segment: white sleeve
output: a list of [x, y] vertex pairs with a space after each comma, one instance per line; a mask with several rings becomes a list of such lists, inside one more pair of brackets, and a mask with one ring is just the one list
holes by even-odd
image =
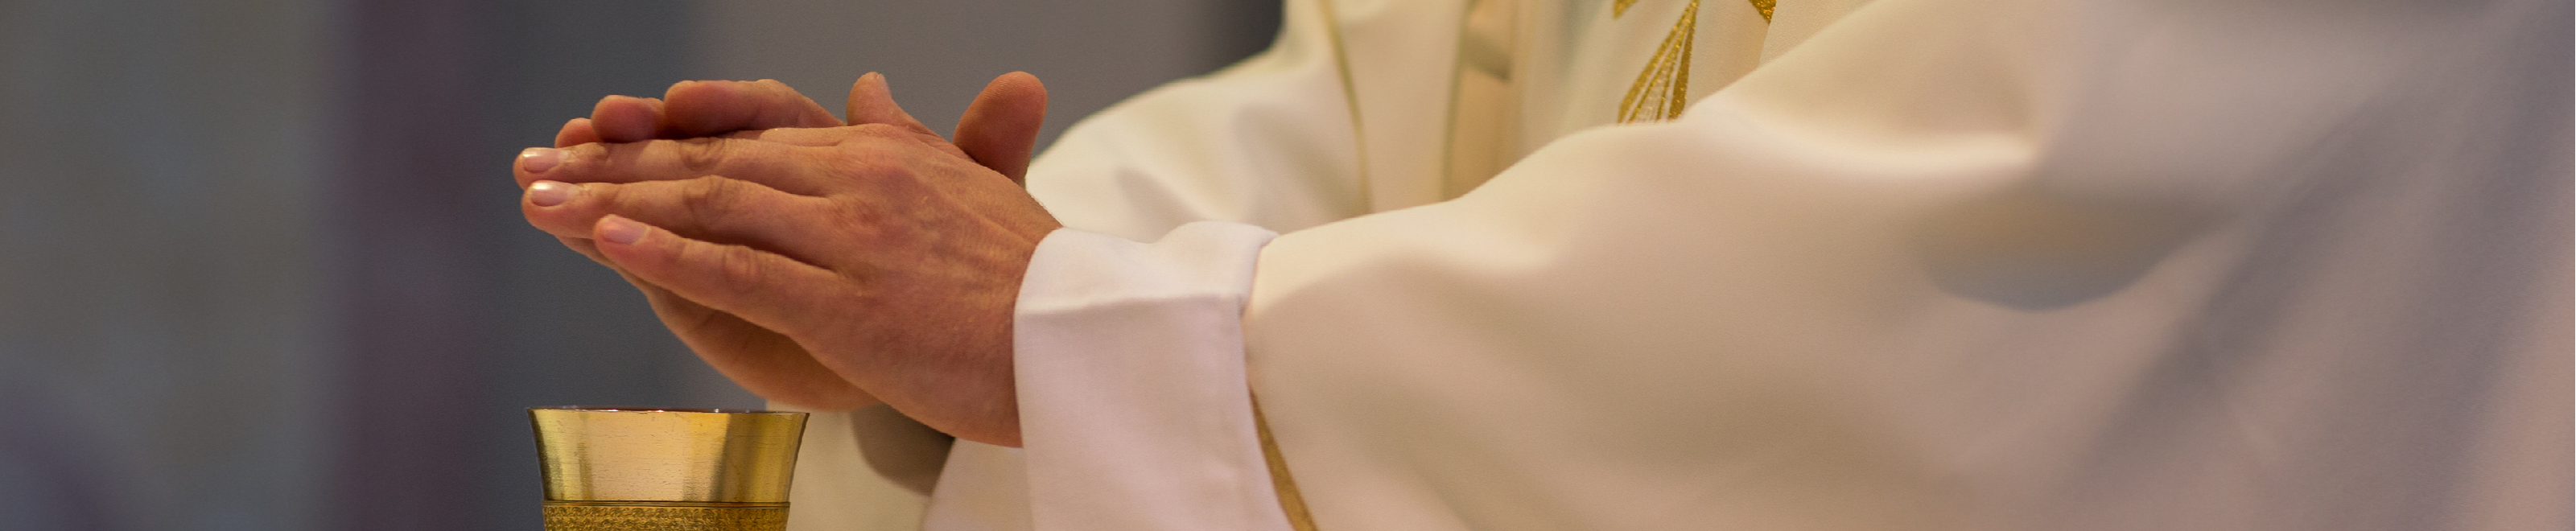
[[[2335, 6], [2272, 6], [2303, 26], [2248, 24], [2224, 11], [2118, 10], [2031, 0], [1976, 11], [1933, 0], [1880, 0], [1667, 123], [1594, 129], [1560, 138], [1461, 199], [1306, 229], [1274, 240], [1240, 226], [1187, 225], [1152, 246], [1067, 230], [1044, 241], [1024, 283], [1016, 336], [1028, 506], [1038, 529], [1281, 529], [1244, 401], [1246, 374], [1258, 377], [1265, 413], [1322, 529], [1464, 530], [1509, 525], [1595, 529], [2565, 529], [2568, 137], [2565, 104], [2560, 56], [2499, 53], [2565, 41], [2565, 2], [2506, 2], [2465, 10], [2459, 26], [2336, 13]], [[1258, 267], [1259, 286], [1247, 311], [1242, 282]]]
[[[1234, 222], [1272, 231], [1293, 231], [1380, 210], [1391, 195], [1371, 188], [1399, 188], [1436, 175], [1380, 167], [1373, 182], [1363, 160], [1354, 91], [1377, 93], [1369, 127], [1381, 139], [1417, 138], [1440, 117], [1446, 92], [1423, 83], [1447, 80], [1447, 66], [1421, 67], [1447, 58], [1447, 26], [1456, 19], [1435, 3], [1394, 3], [1343, 10], [1312, 0], [1284, 1], [1282, 34], [1268, 51], [1213, 75], [1176, 82], [1137, 96], [1076, 124], [1031, 166], [1027, 188], [1068, 229], [1039, 250], [1031, 274], [1053, 270], [1045, 264], [1071, 261], [1101, 268], [1108, 265], [1056, 258], [1100, 255], [1071, 248], [1109, 249], [1176, 234], [1152, 249], [1192, 244], [1174, 229], [1196, 222]], [[924, 529], [1024, 529], [1027, 517], [994, 514], [995, 507], [1026, 507], [1030, 487], [1049, 488], [1019, 475], [1026, 468], [1050, 469], [1044, 457], [958, 440], [939, 474], [923, 523]], [[845, 491], [872, 480], [862, 472], [834, 468], [800, 476], [800, 489]], [[1356, 87], [1349, 74], [1352, 69], [1405, 71], [1407, 83]], [[1224, 256], [1196, 266], [1162, 265], [1180, 269], [1248, 267], [1257, 242], [1238, 248], [1244, 256]], [[1373, 56], [1345, 60], [1336, 49], [1344, 37], [1379, 43]], [[833, 433], [807, 447], [841, 450], [847, 436]], [[1249, 410], [1247, 396], [1235, 391], [1226, 411]], [[1240, 341], [1233, 341], [1230, 362], [1242, 364]], [[1145, 278], [1150, 268], [1130, 271], [1125, 278]], [[1180, 276], [1205, 280], [1209, 276], [1188, 272]], [[1021, 345], [1033, 344], [1024, 330]], [[876, 453], [859, 448], [873, 462]]]
[[1259, 251], [1277, 234], [1253, 225], [1225, 222], [1198, 222], [1180, 226], [1153, 244], [1069, 228], [1050, 233], [1035, 250], [1014, 311], [1015, 371], [1024, 447], [1015, 449], [957, 440], [929, 502], [922, 528], [931, 531], [1106, 530], [1288, 530], [1288, 523], [1271, 484], [1249, 399], [1241, 321]]
[[1269, 480], [1250, 408], [1240, 321], [1259, 251], [1276, 233], [1242, 223], [1200, 222], [1178, 227], [1153, 245], [1072, 229], [1059, 230], [1041, 242], [1022, 287], [1015, 321], [1016, 367], [1031, 518], [1039, 529], [1160, 530], [1283, 530], [1288, 525]]

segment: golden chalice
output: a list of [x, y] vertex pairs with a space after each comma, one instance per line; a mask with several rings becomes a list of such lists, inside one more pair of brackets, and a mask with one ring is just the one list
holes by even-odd
[[538, 441], [544, 486], [544, 518], [547, 531], [781, 531], [785, 528], [793, 469], [806, 418], [806, 413], [736, 410], [553, 407], [529, 409]]

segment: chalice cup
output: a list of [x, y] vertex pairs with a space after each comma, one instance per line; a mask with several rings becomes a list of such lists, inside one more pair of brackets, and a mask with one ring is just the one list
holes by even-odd
[[806, 413], [737, 410], [569, 407], [530, 408], [538, 442], [544, 488], [543, 516], [546, 531], [784, 531], [792, 473], [806, 418]]

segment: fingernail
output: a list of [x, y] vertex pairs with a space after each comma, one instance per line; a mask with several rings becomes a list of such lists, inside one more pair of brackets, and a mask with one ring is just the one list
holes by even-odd
[[625, 245], [636, 243], [644, 237], [650, 228], [642, 224], [619, 216], [610, 215], [602, 218], [599, 224], [598, 234], [600, 238], [616, 244]]
[[528, 200], [533, 204], [540, 207], [551, 207], [565, 203], [575, 194], [579, 191], [578, 187], [568, 183], [541, 180], [531, 184], [526, 192]]
[[519, 165], [522, 170], [532, 173], [541, 173], [549, 170], [559, 165], [564, 157], [564, 150], [553, 148], [534, 147], [523, 150], [519, 157]]

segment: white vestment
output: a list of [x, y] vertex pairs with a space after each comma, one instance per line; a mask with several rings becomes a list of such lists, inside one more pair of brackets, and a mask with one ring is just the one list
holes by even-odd
[[[2564, 529], [2570, 527], [2570, 6], [2563, 1], [1780, 0], [1768, 18], [1746, 0], [1292, 0], [1274, 49], [1224, 72], [1151, 91], [1075, 126], [1031, 169], [1030, 189], [1068, 228], [1042, 242], [1025, 282], [1016, 325], [1024, 450], [957, 442], [926, 509], [929, 529], [1290, 529], [1254, 426], [1253, 396], [1317, 529], [2167, 530]], [[887, 485], [852, 455], [851, 431], [827, 419], [810, 435], [794, 508], [798, 531], [913, 524], [926, 497]], [[1684, 21], [1687, 113], [1674, 120], [1614, 126], [1654, 85]]]

